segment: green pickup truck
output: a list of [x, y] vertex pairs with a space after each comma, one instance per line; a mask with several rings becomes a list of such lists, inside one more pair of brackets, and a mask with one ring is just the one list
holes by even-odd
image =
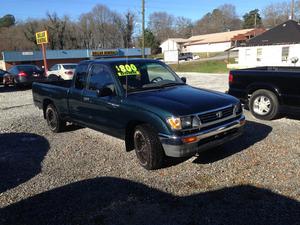
[[234, 97], [221, 93], [193, 87], [186, 84], [186, 79], [178, 77], [168, 66], [159, 61], [147, 59], [108, 59], [106, 60], [96, 60], [82, 61], [77, 67], [73, 79], [69, 81], [55, 81], [43, 83], [34, 83], [32, 88], [34, 104], [44, 111], [43, 112], [48, 125], [53, 132], [62, 132], [66, 125], [66, 121], [97, 130], [112, 136], [125, 140], [127, 151], [135, 150], [140, 164], [148, 170], [162, 168], [165, 157], [184, 157], [191, 156], [229, 141], [241, 135], [245, 120], [240, 101]]

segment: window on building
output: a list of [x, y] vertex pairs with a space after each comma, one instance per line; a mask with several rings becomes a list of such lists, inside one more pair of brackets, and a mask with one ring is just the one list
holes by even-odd
[[261, 62], [262, 60], [262, 48], [258, 48], [257, 51], [257, 62]]
[[288, 61], [289, 53], [289, 47], [282, 47], [282, 62], [287, 62]]
[[251, 49], [247, 49], [246, 48], [245, 53], [246, 58], [250, 57], [251, 53]]

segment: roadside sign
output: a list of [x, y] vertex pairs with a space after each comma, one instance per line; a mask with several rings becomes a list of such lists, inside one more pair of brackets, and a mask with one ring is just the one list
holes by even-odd
[[46, 31], [40, 31], [42, 32], [37, 32], [36, 35], [36, 40], [37, 44], [47, 44], [48, 42], [48, 32]]
[[118, 52], [117, 50], [102, 50], [100, 51], [92, 51], [91, 54], [93, 57], [110, 56], [115, 56], [119, 53]]
[[45, 73], [47, 74], [48, 70], [48, 68], [46, 56], [46, 52], [45, 43], [46, 45], [49, 41], [48, 40], [48, 32], [46, 31], [40, 31], [42, 32], [37, 32], [36, 35], [36, 40], [37, 44], [41, 45], [42, 49], [43, 58], [44, 64]]

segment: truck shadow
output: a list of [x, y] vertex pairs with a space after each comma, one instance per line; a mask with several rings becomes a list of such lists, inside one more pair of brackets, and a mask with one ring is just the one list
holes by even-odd
[[200, 153], [198, 157], [193, 161], [194, 163], [203, 164], [207, 164], [215, 162], [223, 159], [242, 151], [255, 144], [256, 143], [261, 141], [265, 139], [269, 134], [272, 130], [272, 127], [259, 123], [251, 121], [247, 121], [247, 122], [244, 129], [244, 134], [240, 137], [222, 146]]
[[0, 193], [4, 192], [21, 184], [25, 182], [33, 177], [39, 173], [41, 169], [41, 163], [49, 149], [49, 144], [47, 140], [43, 137], [35, 134], [27, 133], [5, 133], [0, 135]]
[[13, 224], [15, 225], [22, 224], [38, 225], [43, 224], [53, 225], [62, 224], [77, 224], [114, 225], [122, 224], [141, 225], [153, 224], [160, 225], [170, 224], [174, 225], [215, 224], [231, 225], [232, 224], [270, 224], [283, 225], [287, 224], [294, 225], [299, 224], [300, 208], [300, 203], [297, 201], [270, 191], [252, 186], [236, 186], [208, 192], [199, 192], [193, 195], [182, 197], [163, 192], [149, 187], [142, 184], [123, 179], [108, 177], [102, 177], [93, 179], [77, 182], [48, 191], [29, 198], [8, 206], [0, 210], [0, 223], [4, 225]]

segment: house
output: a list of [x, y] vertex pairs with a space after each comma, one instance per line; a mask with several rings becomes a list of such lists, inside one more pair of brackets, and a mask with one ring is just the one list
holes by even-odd
[[237, 44], [240, 44], [251, 38], [264, 32], [265, 29], [258, 28], [260, 29], [246, 29], [240, 30], [209, 34], [193, 36], [187, 39], [177, 38], [170, 38], [163, 42], [160, 46], [162, 49], [162, 53], [165, 53], [167, 51], [172, 51], [187, 52], [198, 53], [219, 52], [223, 52], [228, 49], [229, 49]]
[[170, 38], [168, 39], [161, 44], [160, 47], [162, 51], [162, 53], [165, 53], [167, 51], [181, 51], [182, 45], [182, 44], [186, 42], [187, 39], [179, 38]]
[[209, 34], [194, 36], [188, 39], [186, 43], [184, 45], [184, 51], [189, 52], [197, 53], [216, 52], [223, 52], [230, 48], [234, 45], [234, 43], [232, 39], [238, 35], [242, 35], [243, 36], [247, 33], [248, 33], [254, 30], [252, 29], [243, 29], [245, 30], [240, 30], [232, 31], [217, 33]]
[[287, 21], [251, 39], [247, 40], [245, 44], [234, 49], [238, 51], [238, 58], [236, 64], [229, 64], [227, 68], [247, 68], [263, 66], [300, 66], [299, 58], [300, 60], [300, 23], [292, 20]]

